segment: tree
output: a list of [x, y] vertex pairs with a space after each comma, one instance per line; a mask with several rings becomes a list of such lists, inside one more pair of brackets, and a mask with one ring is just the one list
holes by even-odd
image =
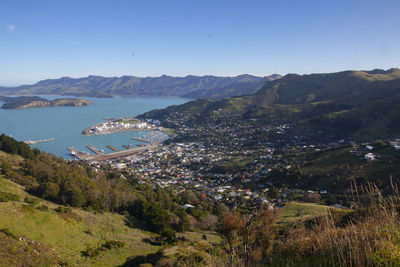
[[176, 211], [175, 213], [179, 218], [179, 222], [177, 226], [177, 230], [181, 232], [183, 232], [189, 229], [191, 224], [190, 223], [189, 218], [186, 212], [182, 210], [178, 210], [180, 211]]
[[279, 196], [279, 192], [278, 188], [274, 187], [272, 187], [270, 191], [269, 189], [268, 196], [273, 199], [279, 198], [280, 194]]
[[215, 202], [212, 209], [213, 214], [217, 216], [221, 216], [229, 210], [223, 203], [219, 202]]
[[[226, 239], [229, 246], [230, 256], [230, 266], [233, 266], [233, 261], [236, 253], [243, 258], [245, 266], [251, 266], [251, 264], [260, 264], [267, 257], [271, 249], [275, 235], [275, 230], [274, 226], [279, 215], [278, 209], [273, 209], [271, 210], [265, 207], [261, 207], [260, 209], [256, 209], [246, 216], [240, 214], [235, 212], [228, 212], [221, 218], [218, 226], [218, 230]], [[235, 251], [239, 248], [243, 249], [240, 251]]]
[[54, 199], [58, 196], [59, 192], [59, 186], [55, 183], [51, 182], [47, 182], [47, 183], [42, 184], [42, 196], [45, 198]]
[[238, 233], [243, 226], [243, 219], [239, 213], [235, 212], [227, 212], [225, 215], [220, 218], [220, 221], [218, 225], [218, 231], [225, 237], [227, 241], [229, 246], [230, 262], [230, 266], [232, 267], [235, 254], [236, 246], [238, 239]]

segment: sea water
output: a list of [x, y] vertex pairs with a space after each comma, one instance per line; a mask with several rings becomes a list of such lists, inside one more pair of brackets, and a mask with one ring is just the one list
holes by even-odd
[[[183, 104], [189, 100], [177, 97], [130, 97], [99, 98], [81, 97], [92, 102], [90, 106], [74, 107], [46, 107], [8, 110], [6, 109], [0, 109], [0, 133], [4, 133], [20, 141], [33, 140], [40, 140], [54, 138], [52, 142], [41, 143], [30, 146], [36, 147], [44, 151], [66, 158], [71, 158], [66, 147], [74, 147], [79, 150], [93, 154], [87, 147], [87, 145], [92, 145], [99, 149], [103, 149], [106, 153], [113, 152], [105, 146], [110, 145], [122, 150], [125, 149], [121, 145], [130, 145], [134, 146], [142, 142], [130, 139], [130, 137], [146, 137], [149, 133], [145, 131], [122, 132], [105, 135], [89, 136], [82, 136], [81, 131], [92, 125], [102, 122], [107, 118], [132, 117], [154, 109], [164, 108], [171, 105]], [[48, 99], [60, 98], [64, 98], [67, 96], [41, 96]], [[168, 136], [160, 134], [160, 137], [165, 138]], [[4, 103], [0, 102], [0, 106]]]

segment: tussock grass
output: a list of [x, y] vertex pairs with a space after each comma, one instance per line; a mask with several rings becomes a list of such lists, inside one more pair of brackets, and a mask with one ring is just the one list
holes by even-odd
[[294, 266], [400, 266], [400, 224], [398, 211], [399, 197], [397, 188], [393, 186], [395, 192], [393, 196], [385, 199], [376, 186], [370, 184], [363, 189], [369, 200], [368, 208], [362, 210], [364, 212], [354, 212], [353, 217], [351, 216], [342, 214], [338, 216], [336, 212], [329, 212], [325, 215], [320, 217], [317, 223], [312, 228], [300, 227], [290, 230], [283, 239], [277, 240], [270, 258], [269, 265]]

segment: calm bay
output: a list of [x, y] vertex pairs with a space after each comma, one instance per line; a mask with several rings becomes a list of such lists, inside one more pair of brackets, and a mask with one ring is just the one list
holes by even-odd
[[[168, 106], [182, 104], [189, 100], [177, 97], [136, 97], [128, 98], [124, 97], [104, 98], [98, 98], [82, 97], [92, 102], [91, 106], [73, 107], [52, 107], [34, 108], [10, 110], [0, 109], [0, 133], [4, 133], [11, 136], [20, 141], [31, 140], [40, 140], [54, 138], [55, 141], [31, 145], [45, 151], [66, 158], [71, 158], [67, 149], [67, 147], [73, 146], [79, 150], [90, 153], [87, 145], [92, 145], [99, 149], [103, 149], [107, 153], [112, 151], [105, 146], [111, 145], [119, 149], [123, 150], [122, 145], [134, 145], [140, 143], [129, 138], [132, 137], [146, 137], [149, 133], [144, 131], [134, 132], [124, 132], [105, 135], [89, 136], [82, 136], [82, 130], [94, 124], [99, 123], [108, 118], [132, 117], [154, 109], [164, 108]], [[41, 96], [48, 99], [65, 98], [65, 96]], [[166, 135], [159, 136], [165, 138]]]

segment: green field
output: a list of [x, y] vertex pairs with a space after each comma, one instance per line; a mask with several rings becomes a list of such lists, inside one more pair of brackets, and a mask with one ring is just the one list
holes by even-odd
[[291, 203], [286, 203], [284, 207], [281, 208], [279, 223], [284, 223], [293, 222], [297, 220], [303, 220], [312, 218], [321, 215], [326, 214], [329, 208], [328, 206], [309, 203], [289, 202]]

